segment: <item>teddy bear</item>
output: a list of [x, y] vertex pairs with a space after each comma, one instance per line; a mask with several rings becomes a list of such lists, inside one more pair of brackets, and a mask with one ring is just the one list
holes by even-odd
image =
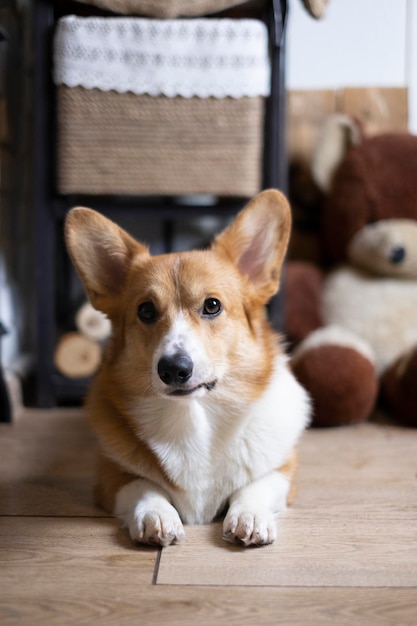
[[295, 375], [311, 394], [314, 407], [313, 425], [320, 426], [346, 425], [361, 422], [370, 417], [378, 400], [382, 401], [391, 417], [404, 425], [417, 426], [417, 137], [406, 133], [395, 133], [366, 137], [359, 123], [346, 115], [334, 115], [327, 120], [321, 132], [312, 163], [313, 177], [323, 194], [320, 218], [320, 248], [323, 253], [323, 265], [294, 260], [287, 264], [284, 316], [287, 335], [294, 346], [292, 364]]

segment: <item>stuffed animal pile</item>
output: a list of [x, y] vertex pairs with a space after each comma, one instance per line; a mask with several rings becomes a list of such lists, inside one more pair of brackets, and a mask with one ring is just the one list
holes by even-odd
[[346, 116], [338, 115], [330, 118], [324, 128], [314, 157], [313, 174], [324, 195], [321, 217], [321, 246], [326, 267], [300, 262], [292, 262], [288, 264], [286, 290], [286, 331], [295, 345], [292, 363], [295, 374], [312, 395], [315, 409], [313, 424], [317, 426], [345, 425], [364, 421], [370, 417], [378, 400], [382, 401], [390, 416], [402, 424], [417, 426], [417, 137], [407, 134], [387, 134], [366, 138], [357, 122]]

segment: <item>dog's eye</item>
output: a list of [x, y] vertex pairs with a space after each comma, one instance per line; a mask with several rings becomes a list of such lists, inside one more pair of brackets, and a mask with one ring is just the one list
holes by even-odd
[[214, 297], [205, 299], [204, 305], [201, 313], [205, 316], [212, 316], [210, 317], [217, 316], [222, 310], [222, 306], [221, 301]]
[[153, 303], [149, 301], [143, 303], [138, 306], [137, 314], [139, 319], [144, 323], [149, 324], [153, 323], [157, 320], [158, 314], [155, 307]]

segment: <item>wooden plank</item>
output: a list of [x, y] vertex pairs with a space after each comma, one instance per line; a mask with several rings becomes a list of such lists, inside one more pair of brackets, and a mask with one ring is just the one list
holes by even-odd
[[338, 92], [334, 90], [316, 90], [312, 91], [298, 90], [293, 90], [288, 92], [287, 99], [288, 121], [287, 146], [290, 160], [302, 161], [306, 163], [310, 162], [314, 146], [316, 142], [318, 133], [325, 119], [329, 116], [335, 113], [338, 109]]
[[0, 424], [0, 456], [2, 470], [0, 474], [0, 515], [82, 515], [99, 516], [105, 514], [94, 506], [92, 492], [94, 481], [94, 470], [96, 454], [96, 443], [88, 428], [82, 410], [57, 410], [52, 412], [28, 411], [12, 425]]
[[415, 450], [417, 445], [417, 430], [381, 423], [385, 416], [375, 415], [376, 422], [332, 429], [312, 429], [307, 432], [301, 441], [300, 496], [297, 502], [297, 508], [310, 507], [317, 503], [334, 509], [355, 504], [367, 508], [377, 505], [394, 511], [399, 508], [410, 511], [416, 511], [415, 485], [417, 466]]
[[80, 589], [91, 582], [106, 585], [110, 583], [116, 585], [128, 580], [137, 584], [151, 584], [158, 552], [156, 548], [133, 546], [128, 535], [116, 520], [111, 519], [43, 517], [2, 517], [0, 521], [0, 558], [2, 565], [0, 572], [0, 588], [4, 594], [6, 587], [9, 591], [24, 586], [40, 591], [55, 588], [59, 591], [69, 585], [74, 585]]
[[258, 550], [245, 550], [237, 546], [229, 546], [221, 541], [221, 525], [188, 528], [187, 538], [181, 548], [168, 548], [163, 551], [158, 576], [158, 584], [243, 586], [358, 587], [417, 587], [416, 514], [391, 516], [377, 511], [375, 518], [370, 510], [353, 518], [323, 509], [318, 513], [302, 514], [294, 511], [282, 517], [279, 523], [279, 538], [274, 545]]
[[169, 547], [163, 551], [158, 576], [158, 584], [204, 585], [293, 586], [410, 587], [417, 586], [417, 544], [416, 459], [417, 431], [364, 423], [356, 427], [310, 431], [305, 435], [301, 448], [300, 494], [294, 507], [279, 518], [279, 538], [274, 545], [256, 550], [247, 550], [222, 542], [220, 524], [187, 528], [187, 538], [181, 546]]
[[[250, 588], [224, 586], [178, 586], [179, 580], [171, 585], [151, 586], [158, 550], [132, 546], [126, 532], [120, 530], [113, 520], [45, 518], [2, 518], [0, 522], [0, 557], [2, 565], [0, 572], [0, 621], [3, 626], [11, 624], [34, 626], [48, 624], [117, 624], [121, 626], [133, 624], [172, 625], [227, 623], [233, 625], [273, 624], [279, 615], [281, 623], [302, 624], [377, 624], [381, 626], [397, 624], [414, 624], [417, 607], [417, 589], [389, 589], [273, 587], [270, 578], [266, 587], [258, 586], [259, 581], [252, 579]], [[243, 551], [231, 548], [234, 560], [232, 586], [241, 580], [242, 561], [250, 554], [256, 561], [270, 549]], [[215, 567], [218, 573], [217, 580], [221, 580], [224, 568], [231, 565], [225, 550], [211, 547]], [[207, 567], [207, 553], [201, 541], [193, 548], [201, 570]], [[218, 545], [218, 524], [201, 528], [210, 532]], [[184, 544], [169, 549], [176, 561], [184, 551]], [[269, 567], [280, 555], [269, 552]], [[251, 576], [257, 576], [260, 570], [257, 564]], [[296, 548], [302, 553], [306, 546], [300, 545]], [[337, 568], [344, 567], [339, 561]], [[305, 557], [308, 562], [308, 549]]]
[[335, 626], [375, 626], [415, 626], [417, 610], [417, 594], [415, 589], [314, 589], [270, 588], [169, 587], [149, 587], [138, 584], [127, 576], [123, 583], [112, 582], [109, 573], [109, 579], [106, 585], [97, 584], [92, 576], [87, 580], [67, 582], [63, 585], [28, 585], [24, 578], [19, 586], [13, 588], [7, 584], [0, 599], [0, 619], [3, 626], [43, 626], [47, 624], [62, 625], [139, 626], [188, 626], [211, 626], [215, 625], [242, 626], [269, 626], [276, 624]]
[[340, 111], [357, 118], [362, 122], [365, 131], [367, 135], [373, 135], [385, 132], [407, 132], [409, 116], [408, 111], [408, 88], [346, 88], [341, 92], [340, 105]]
[[350, 115], [360, 120], [367, 135], [372, 135], [384, 132], [407, 132], [409, 116], [408, 109], [408, 88], [389, 88], [367, 87], [365, 88], [347, 88], [336, 90], [293, 90], [289, 92], [287, 97], [288, 125], [287, 142], [290, 161], [295, 161], [309, 164], [311, 160], [319, 132], [327, 118], [332, 114], [339, 113]]

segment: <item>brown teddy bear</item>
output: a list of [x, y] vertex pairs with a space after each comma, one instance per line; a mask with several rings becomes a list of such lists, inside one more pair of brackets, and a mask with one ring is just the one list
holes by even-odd
[[326, 259], [332, 269], [325, 274], [314, 264], [290, 262], [287, 269], [285, 318], [287, 334], [296, 345], [292, 360], [293, 368], [297, 377], [312, 394], [315, 408], [314, 425], [321, 426], [351, 424], [365, 420], [371, 415], [379, 394], [393, 417], [402, 423], [417, 426], [417, 137], [407, 134], [387, 134], [366, 138], [355, 121], [344, 115], [337, 115], [329, 119], [322, 132], [313, 162], [313, 176], [325, 195], [320, 219], [322, 248]]

